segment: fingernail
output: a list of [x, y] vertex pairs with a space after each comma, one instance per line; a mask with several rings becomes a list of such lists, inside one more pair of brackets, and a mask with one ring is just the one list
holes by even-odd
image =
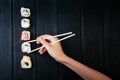
[[38, 44], [38, 42], [35, 43]]
[[39, 52], [38, 50], [39, 54], [41, 54], [40, 50]]

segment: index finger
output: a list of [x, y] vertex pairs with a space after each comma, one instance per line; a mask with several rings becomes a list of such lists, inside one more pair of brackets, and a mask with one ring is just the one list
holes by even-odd
[[38, 44], [40, 44], [40, 39], [43, 38], [41, 39], [46, 39], [48, 41], [52, 42], [57, 40], [57, 38], [54, 38], [54, 36], [46, 34], [44, 35], [40, 35], [42, 36], [37, 37], [36, 42]]

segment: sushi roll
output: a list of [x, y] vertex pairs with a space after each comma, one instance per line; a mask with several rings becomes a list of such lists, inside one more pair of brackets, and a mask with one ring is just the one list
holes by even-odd
[[21, 60], [21, 68], [27, 68], [28, 69], [32, 67], [32, 65], [31, 58], [28, 56], [23, 56], [23, 58]]
[[30, 26], [30, 20], [26, 18], [25, 18], [21, 20], [21, 27], [24, 28], [29, 28]]
[[23, 41], [30, 40], [30, 31], [22, 31], [21, 36], [21, 40]]
[[31, 51], [31, 47], [30, 43], [27, 42], [23, 42], [25, 43], [22, 43], [21, 48], [22, 52], [27, 52], [27, 53]]
[[28, 8], [21, 7], [21, 16], [24, 17], [30, 17], [30, 13], [31, 15], [30, 10], [29, 8]]

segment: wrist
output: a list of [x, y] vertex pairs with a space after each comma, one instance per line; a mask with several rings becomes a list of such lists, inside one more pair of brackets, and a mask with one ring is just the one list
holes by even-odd
[[62, 63], [62, 64], [66, 62], [69, 58], [67, 55], [66, 56], [64, 52], [63, 55], [62, 55], [54, 60], [58, 61], [56, 62]]

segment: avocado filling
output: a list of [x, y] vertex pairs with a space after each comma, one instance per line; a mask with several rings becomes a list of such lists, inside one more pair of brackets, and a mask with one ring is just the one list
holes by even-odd
[[28, 66], [29, 66], [29, 63], [27, 62], [24, 63]]

